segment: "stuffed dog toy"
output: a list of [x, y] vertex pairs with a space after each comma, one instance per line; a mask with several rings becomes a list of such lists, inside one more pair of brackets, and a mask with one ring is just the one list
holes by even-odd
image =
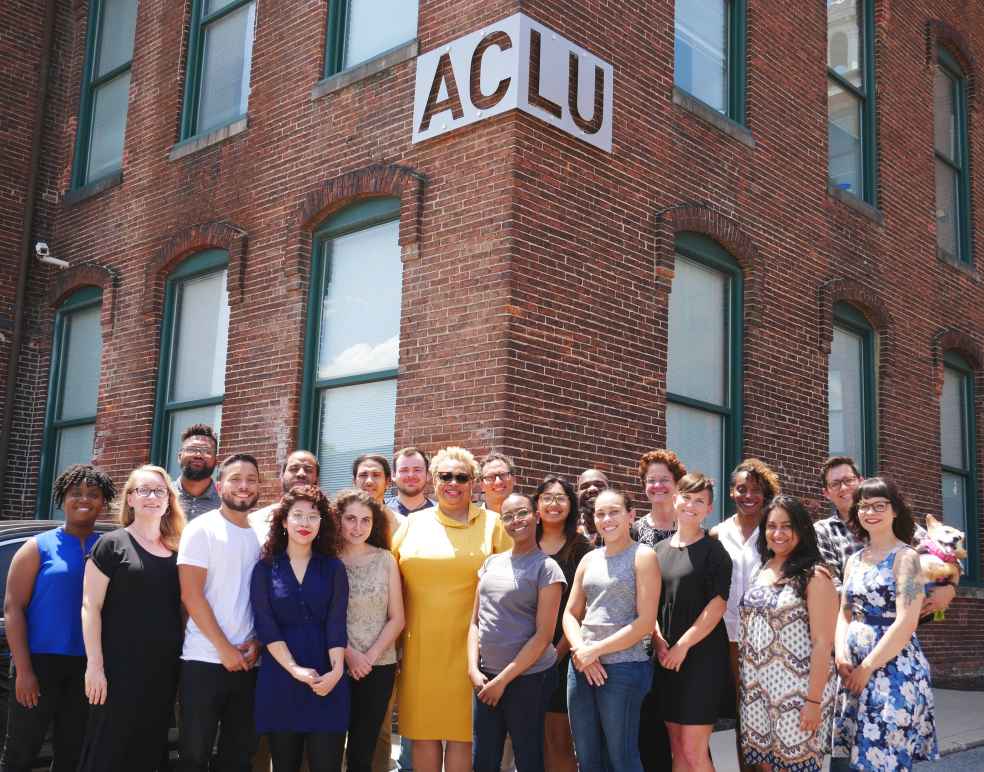
[[929, 582], [937, 584], [956, 584], [960, 576], [960, 567], [957, 561], [966, 557], [966, 551], [964, 547], [965, 534], [939, 521], [932, 514], [927, 514], [926, 519], [927, 536], [916, 547], [920, 557], [920, 562], [924, 575]]

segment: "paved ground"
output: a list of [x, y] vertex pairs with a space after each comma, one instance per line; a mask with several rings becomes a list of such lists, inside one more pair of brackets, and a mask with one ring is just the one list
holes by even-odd
[[984, 747], [978, 747], [973, 749], [948, 755], [936, 762], [926, 762], [915, 765], [916, 772], [944, 772], [980, 772], [984, 767]]

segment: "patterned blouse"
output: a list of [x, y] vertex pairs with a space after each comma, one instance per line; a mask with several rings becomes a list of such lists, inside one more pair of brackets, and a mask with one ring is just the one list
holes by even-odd
[[[375, 554], [363, 565], [345, 565], [349, 583], [349, 599], [347, 612], [348, 645], [364, 654], [375, 642], [388, 619], [389, 585], [389, 572], [394, 561], [392, 553], [375, 547]], [[397, 660], [395, 645], [391, 643], [381, 654], [375, 664], [380, 665], [394, 664]]]

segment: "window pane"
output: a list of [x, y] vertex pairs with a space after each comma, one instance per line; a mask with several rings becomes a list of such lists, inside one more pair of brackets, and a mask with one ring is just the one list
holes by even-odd
[[863, 82], [862, 32], [860, 7], [862, 0], [827, 0], [828, 67], [854, 85], [860, 88]]
[[829, 176], [831, 184], [836, 187], [860, 195], [862, 176], [862, 165], [861, 100], [838, 85], [832, 80], [828, 80], [828, 134]]
[[956, 138], [955, 101], [955, 82], [942, 66], [937, 65], [935, 73], [934, 90], [934, 142], [936, 151], [953, 162], [958, 163], [958, 147]]
[[352, 483], [351, 462], [362, 453], [379, 453], [388, 458], [392, 455], [395, 423], [396, 378], [382, 381], [323, 390], [320, 395], [320, 407], [318, 437], [318, 456], [321, 467], [320, 486], [327, 491], [334, 492], [343, 487], [350, 487]]
[[[58, 430], [56, 437], [56, 443], [55, 462], [53, 470], [55, 477], [72, 464], [82, 463], [86, 464], [91, 463], [93, 452], [95, 423]], [[51, 510], [51, 515], [60, 519], [64, 518], [63, 512], [56, 508], [52, 497]]]
[[227, 348], [229, 311], [225, 269], [179, 282], [176, 300], [177, 317], [175, 325], [176, 332], [170, 400], [181, 402], [223, 395]]
[[333, 239], [325, 245], [325, 292], [323, 300], [319, 350], [318, 379], [322, 380], [397, 368], [398, 364], [402, 279], [402, 265], [398, 240], [399, 224], [396, 220]]
[[944, 381], [940, 400], [941, 422], [941, 459], [943, 465], [958, 469], [966, 469], [964, 417], [965, 413], [966, 375], [950, 368], [944, 368]]
[[959, 217], [957, 189], [958, 179], [957, 172], [943, 161], [937, 158], [935, 164], [937, 239], [937, 246], [946, 253], [954, 257], [959, 257], [959, 251], [957, 231]]
[[180, 447], [180, 435], [188, 427], [194, 424], [201, 423], [209, 425], [213, 428], [217, 436], [221, 436], [222, 405], [217, 405], [175, 411], [169, 414], [168, 419], [167, 435], [168, 439], [165, 451], [165, 467], [171, 476], [176, 479], [180, 474], [180, 468], [177, 458], [177, 452]]
[[130, 79], [130, 73], [127, 71], [98, 87], [93, 93], [92, 119], [90, 134], [87, 170], [87, 180], [92, 180], [114, 171], [120, 169], [125, 135]]
[[349, 67], [367, 60], [398, 45], [413, 39], [417, 33], [418, 4], [417, 0], [349, 0], [349, 10], [343, 67]]
[[864, 458], [864, 417], [862, 367], [863, 339], [860, 335], [834, 326], [828, 373], [828, 408], [829, 454], [849, 456], [859, 461]]
[[103, 0], [100, 13], [101, 19], [98, 41], [97, 61], [95, 70], [96, 78], [132, 60], [133, 43], [137, 11], [137, 0]]
[[712, 478], [718, 483], [714, 504], [714, 513], [710, 520], [721, 520], [721, 492], [725, 490], [723, 462], [724, 456], [724, 434], [725, 418], [717, 414], [669, 402], [666, 407], [666, 422], [667, 446], [675, 451], [690, 471], [700, 471]]
[[945, 523], [966, 533], [968, 529], [966, 519], [966, 504], [965, 479], [960, 476], [947, 473], [942, 473], [943, 519]]
[[201, 78], [201, 90], [197, 130], [201, 132], [233, 121], [246, 113], [249, 93], [251, 54], [254, 35], [254, 18], [255, 4], [251, 3], [210, 24], [205, 28], [204, 51]]
[[676, 85], [722, 113], [727, 112], [728, 76], [728, 3], [723, 0], [675, 0], [675, 49], [674, 80]]
[[730, 279], [725, 274], [678, 255], [669, 303], [667, 390], [674, 394], [723, 406], [727, 405], [728, 320]]
[[95, 305], [66, 315], [63, 326], [65, 346], [60, 374], [61, 400], [56, 420], [66, 420], [91, 417], [96, 415], [101, 361], [101, 306]]

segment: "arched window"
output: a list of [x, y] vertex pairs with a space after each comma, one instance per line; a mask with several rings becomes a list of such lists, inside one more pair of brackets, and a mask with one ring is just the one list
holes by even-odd
[[51, 486], [55, 478], [68, 466], [78, 463], [90, 463], [93, 455], [98, 395], [101, 367], [102, 338], [100, 321], [102, 293], [98, 287], [86, 287], [75, 292], [60, 305], [55, 318], [47, 410], [37, 512], [38, 518], [63, 517], [63, 513], [55, 508], [51, 496]]
[[976, 545], [977, 521], [975, 460], [976, 456], [973, 371], [965, 360], [954, 352], [947, 352], [945, 356], [943, 386], [940, 398], [940, 421], [942, 512], [944, 522], [962, 531], [967, 535], [968, 577], [973, 580], [979, 579], [979, 567], [975, 558], [977, 554]]
[[211, 250], [190, 256], [173, 270], [166, 280], [154, 427], [152, 459], [176, 477], [180, 474], [177, 456], [182, 431], [193, 423], [209, 423], [219, 434], [224, 393], [229, 317], [227, 282], [228, 254], [223, 250]]
[[[675, 270], [669, 302], [666, 416], [666, 442], [692, 471], [702, 471], [722, 485], [738, 461], [741, 450], [741, 400], [742, 276], [739, 267], [728, 253], [712, 239], [694, 234], [682, 234], [677, 238]], [[716, 519], [722, 518], [726, 497], [718, 494], [714, 503]]]
[[351, 462], [359, 454], [373, 452], [390, 456], [393, 450], [402, 288], [402, 263], [399, 242], [399, 199], [376, 198], [351, 205], [328, 219], [315, 234], [307, 324], [300, 446], [314, 450], [321, 465], [320, 484], [330, 491], [352, 484]]
[[828, 365], [828, 451], [831, 456], [848, 456], [854, 459], [864, 476], [872, 474], [876, 468], [875, 355], [875, 333], [860, 311], [844, 303], [837, 303], [834, 307], [833, 332]]

